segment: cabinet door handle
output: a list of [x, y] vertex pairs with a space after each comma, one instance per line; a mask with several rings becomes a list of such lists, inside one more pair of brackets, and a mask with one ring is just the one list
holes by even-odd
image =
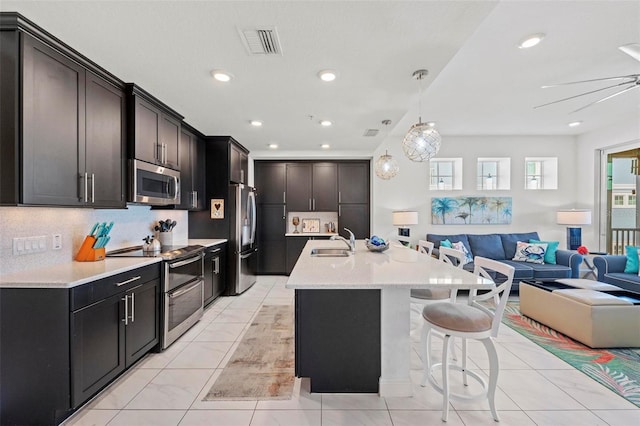
[[337, 198], [339, 198], [338, 202], [341, 203], [341, 191], [339, 191], [339, 197]]
[[310, 197], [309, 202], [309, 210], [312, 210], [312, 201]]
[[137, 276], [132, 278], [131, 278], [122, 282], [116, 284], [116, 286], [120, 287], [121, 286], [135, 281], [140, 279], [141, 277], [142, 276]]
[[84, 200], [83, 200], [86, 204], [88, 201], [88, 174], [86, 171], [84, 174]]
[[315, 197], [314, 199], [313, 197], [312, 202], [312, 210], [314, 210], [315, 212], [316, 208]]
[[93, 172], [91, 175], [91, 203], [95, 203], [95, 175]]
[[243, 184], [245, 182], [244, 175], [245, 174], [243, 169], [241, 169], [240, 172], [240, 180]]
[[220, 273], [219, 264], [219, 257], [215, 257], [214, 259], [213, 257], [213, 273], [216, 274], [216, 275]]
[[162, 145], [162, 149], [163, 155], [162, 163], [165, 164], [167, 163], [167, 144], [163, 143]]
[[283, 203], [286, 204], [286, 191], [284, 191], [283, 194]]
[[122, 299], [120, 300], [124, 301], [124, 306], [125, 310], [124, 319], [122, 320], [125, 324], [126, 327], [128, 324], [128, 316], [129, 318], [128, 311], [128, 296], [124, 295], [126, 296]]
[[341, 205], [339, 205], [339, 218], [341, 215]]
[[199, 207], [198, 206], [198, 195], [197, 191], [193, 191], [193, 203], [192, 207], [195, 208]]
[[162, 163], [162, 149], [163, 151], [162, 145], [161, 143], [157, 143], [156, 146], [156, 158], [159, 163]]
[[135, 293], [131, 293], [131, 297], [130, 295], [131, 301], [131, 322], [133, 323], [135, 320]]
[[286, 220], [286, 205], [283, 205], [283, 220]]

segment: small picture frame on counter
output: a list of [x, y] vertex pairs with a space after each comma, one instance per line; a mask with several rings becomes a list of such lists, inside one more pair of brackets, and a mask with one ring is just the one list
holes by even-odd
[[302, 232], [305, 233], [319, 233], [320, 231], [320, 219], [302, 219]]

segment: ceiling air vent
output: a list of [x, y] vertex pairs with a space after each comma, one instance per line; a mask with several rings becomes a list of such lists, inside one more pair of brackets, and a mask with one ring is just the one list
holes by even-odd
[[378, 129], [366, 129], [363, 135], [365, 137], [376, 137], [379, 131]]
[[276, 28], [274, 27], [264, 27], [257, 29], [258, 28], [244, 29], [240, 30], [241, 37], [248, 52], [252, 55], [281, 55], [282, 52]]

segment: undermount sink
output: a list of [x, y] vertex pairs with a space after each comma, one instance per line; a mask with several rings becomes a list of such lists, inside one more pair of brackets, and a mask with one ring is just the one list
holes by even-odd
[[349, 249], [329, 248], [313, 248], [310, 254], [314, 257], [349, 257]]

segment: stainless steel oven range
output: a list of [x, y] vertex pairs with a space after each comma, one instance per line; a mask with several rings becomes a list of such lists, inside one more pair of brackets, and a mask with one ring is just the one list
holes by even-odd
[[161, 291], [161, 348], [165, 349], [182, 335], [202, 317], [203, 313], [204, 291], [204, 247], [199, 245], [192, 246], [164, 247], [161, 253], [142, 252], [142, 246], [138, 246], [116, 250], [107, 253], [107, 257], [161, 257], [163, 261], [163, 267]]

